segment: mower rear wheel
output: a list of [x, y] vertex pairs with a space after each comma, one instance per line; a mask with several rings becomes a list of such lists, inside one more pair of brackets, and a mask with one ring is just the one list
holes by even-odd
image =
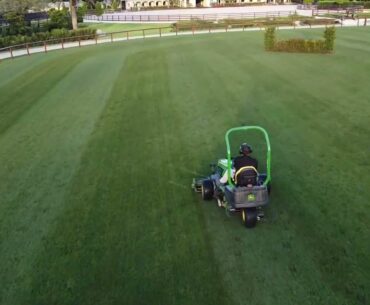
[[252, 228], [256, 226], [257, 222], [258, 213], [256, 208], [246, 208], [248, 209], [243, 209], [241, 213], [242, 213], [242, 220], [244, 225], [248, 228]]
[[201, 189], [202, 199], [208, 201], [213, 199], [214, 191], [214, 186], [212, 180], [204, 180], [202, 183]]

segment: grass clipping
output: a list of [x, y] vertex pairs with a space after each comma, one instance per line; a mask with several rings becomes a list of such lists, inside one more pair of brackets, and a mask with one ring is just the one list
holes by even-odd
[[276, 31], [275, 27], [268, 27], [265, 31], [264, 42], [266, 51], [281, 52], [307, 53], [332, 53], [334, 49], [335, 33], [335, 27], [330, 27], [326, 28], [324, 32], [324, 39], [318, 40], [292, 39], [278, 41], [276, 38]]

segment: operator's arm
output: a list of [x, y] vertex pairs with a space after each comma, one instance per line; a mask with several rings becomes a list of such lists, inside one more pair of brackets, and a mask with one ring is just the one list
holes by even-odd
[[[226, 184], [228, 181], [228, 170], [226, 170], [222, 177], [221, 177], [219, 181], [221, 182], [219, 183]], [[233, 177], [235, 173], [235, 169], [233, 168], [232, 167], [231, 172], [232, 177]]]

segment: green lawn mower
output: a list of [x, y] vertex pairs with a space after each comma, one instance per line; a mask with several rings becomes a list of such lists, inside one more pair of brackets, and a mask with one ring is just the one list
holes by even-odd
[[[211, 164], [212, 172], [210, 176], [203, 178], [194, 178], [192, 186], [196, 192], [201, 193], [203, 200], [209, 200], [216, 199], [219, 207], [226, 208], [228, 212], [240, 212], [242, 217], [243, 224], [248, 228], [252, 228], [256, 226], [257, 222], [264, 217], [262, 208], [268, 204], [271, 187], [271, 151], [269, 138], [266, 130], [258, 126], [243, 126], [230, 129], [226, 132], [225, 136], [227, 152], [227, 159], [220, 159], [216, 164]], [[263, 133], [267, 148], [266, 173], [260, 173], [252, 166], [246, 166], [241, 168], [233, 175], [233, 160], [231, 156], [230, 139], [230, 135], [235, 132], [249, 132], [256, 131]], [[227, 172], [227, 182], [223, 184], [220, 180]]]

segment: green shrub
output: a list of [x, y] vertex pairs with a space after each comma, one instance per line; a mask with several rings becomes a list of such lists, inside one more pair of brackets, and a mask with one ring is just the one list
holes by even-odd
[[277, 41], [273, 47], [273, 51], [280, 52], [284, 52], [305, 53], [327, 53], [325, 42], [324, 40], [316, 40], [294, 39], [288, 39], [290, 40], [285, 40]]
[[363, 6], [366, 8], [370, 8], [370, 1], [345, 1], [338, 0], [334, 1], [320, 1], [317, 3], [318, 7], [318, 9], [324, 9], [337, 8], [341, 8], [346, 9], [344, 8], [359, 6]]
[[112, 0], [111, 4], [111, 8], [115, 11], [118, 10], [119, 6], [119, 0]]
[[324, 40], [313, 40], [297, 39], [293, 39], [283, 40], [277, 41], [275, 35], [275, 28], [271, 27], [266, 29], [265, 34], [265, 51], [287, 52], [310, 53], [329, 53], [334, 50], [335, 32], [335, 28], [333, 27], [326, 28], [324, 32]]
[[275, 42], [275, 43], [271, 50], [279, 52], [305, 52], [305, 40], [303, 39], [290, 39], [288, 40], [283, 40]]
[[83, 22], [83, 18], [86, 14], [88, 10], [88, 7], [86, 3], [87, 2], [81, 1], [82, 4], [78, 7], [77, 12], [78, 22], [81, 23]]
[[62, 29], [60, 28], [71, 29], [72, 27], [71, 18], [69, 12], [67, 8], [64, 8], [60, 10], [51, 9], [48, 13], [50, 19], [49, 26], [49, 30], [56, 29]]
[[99, 2], [97, 3], [96, 4], [95, 9], [95, 13], [98, 17], [99, 16], [103, 15], [104, 11], [104, 4], [103, 4]]
[[324, 34], [325, 43], [325, 47], [328, 52], [332, 52], [334, 49], [334, 43], [336, 36], [336, 31], [334, 27], [329, 27], [325, 29]]
[[267, 29], [266, 27], [264, 39], [265, 50], [269, 51], [273, 50], [276, 43], [276, 37], [275, 33], [276, 33], [275, 27], [268, 27]]
[[302, 24], [307, 25], [311, 25], [309, 26], [316, 25], [328, 25], [335, 24], [335, 20], [333, 19], [325, 19], [321, 18], [319, 19], [306, 19], [301, 21]]
[[24, 15], [20, 13], [16, 12], [9, 12], [5, 14], [4, 13], [4, 18], [8, 24], [7, 31], [7, 35], [12, 35], [25, 34], [25, 26]]
[[59, 41], [63, 40], [72, 41], [94, 39], [96, 35], [96, 29], [85, 28], [72, 31], [65, 29], [55, 29], [50, 32], [44, 32], [34, 33], [30, 36], [15, 35], [11, 36], [0, 37], [0, 48], [4, 48], [9, 46], [13, 46], [26, 43], [41, 42], [49, 40], [55, 40]]

